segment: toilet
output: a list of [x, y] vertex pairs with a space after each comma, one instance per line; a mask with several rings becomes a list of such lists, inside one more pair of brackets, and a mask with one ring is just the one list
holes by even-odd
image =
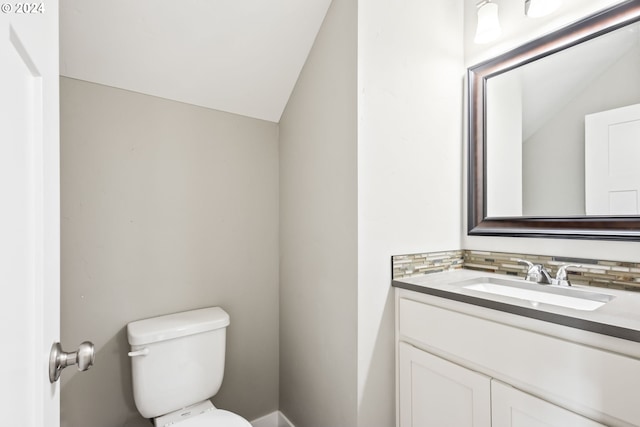
[[230, 322], [228, 314], [219, 307], [210, 307], [131, 322], [127, 326], [128, 340], [132, 350], [128, 353], [131, 359], [133, 390], [135, 405], [142, 416], [153, 420], [154, 427], [163, 427], [175, 424], [179, 427], [251, 427], [250, 423], [239, 415], [215, 407], [209, 399], [217, 393], [222, 383], [225, 362], [226, 328]]

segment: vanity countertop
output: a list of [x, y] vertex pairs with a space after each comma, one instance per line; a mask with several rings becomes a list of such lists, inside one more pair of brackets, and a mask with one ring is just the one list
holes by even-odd
[[[640, 343], [640, 293], [612, 289], [583, 286], [573, 286], [572, 288], [588, 292], [610, 295], [614, 298], [603, 306], [591, 311], [578, 310], [549, 304], [539, 303], [534, 306], [531, 302], [520, 299], [470, 290], [464, 287], [464, 283], [472, 279], [485, 278], [518, 279], [514, 277], [479, 271], [463, 269], [449, 271], [393, 280], [392, 285], [397, 288], [404, 289], [451, 300], [560, 325]], [[539, 285], [544, 291], [545, 285]]]

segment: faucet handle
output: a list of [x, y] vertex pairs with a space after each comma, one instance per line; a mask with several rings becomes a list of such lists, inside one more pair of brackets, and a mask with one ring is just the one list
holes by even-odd
[[567, 277], [567, 270], [570, 268], [581, 268], [582, 266], [583, 265], [575, 264], [566, 264], [568, 265], [564, 265], [560, 266], [557, 272], [555, 281], [557, 285], [571, 286], [571, 284]]
[[519, 263], [526, 264], [527, 266], [527, 271], [526, 280], [538, 282], [540, 275], [540, 265], [535, 265], [531, 262], [527, 260], [521, 259], [517, 259], [515, 260]]
[[542, 271], [543, 267], [539, 264], [534, 264], [528, 260], [520, 259], [516, 259], [517, 263], [527, 264], [527, 270], [526, 281], [532, 281], [538, 283], [542, 282]]
[[516, 259], [517, 262], [526, 264], [528, 268], [526, 280], [541, 284], [551, 284], [552, 280], [548, 272], [542, 264], [533, 264], [532, 262], [522, 259]]

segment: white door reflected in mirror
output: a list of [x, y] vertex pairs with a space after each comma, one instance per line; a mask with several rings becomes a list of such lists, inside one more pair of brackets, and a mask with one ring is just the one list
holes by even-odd
[[588, 115], [585, 119], [585, 199], [587, 215], [640, 215], [638, 195], [640, 191], [640, 168], [638, 164], [640, 157], [640, 104], [625, 107]]

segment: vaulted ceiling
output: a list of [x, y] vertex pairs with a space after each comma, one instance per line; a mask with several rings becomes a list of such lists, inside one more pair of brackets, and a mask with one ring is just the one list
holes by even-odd
[[60, 74], [65, 76], [274, 122], [278, 122], [332, 0], [135, 0], [60, 0]]

